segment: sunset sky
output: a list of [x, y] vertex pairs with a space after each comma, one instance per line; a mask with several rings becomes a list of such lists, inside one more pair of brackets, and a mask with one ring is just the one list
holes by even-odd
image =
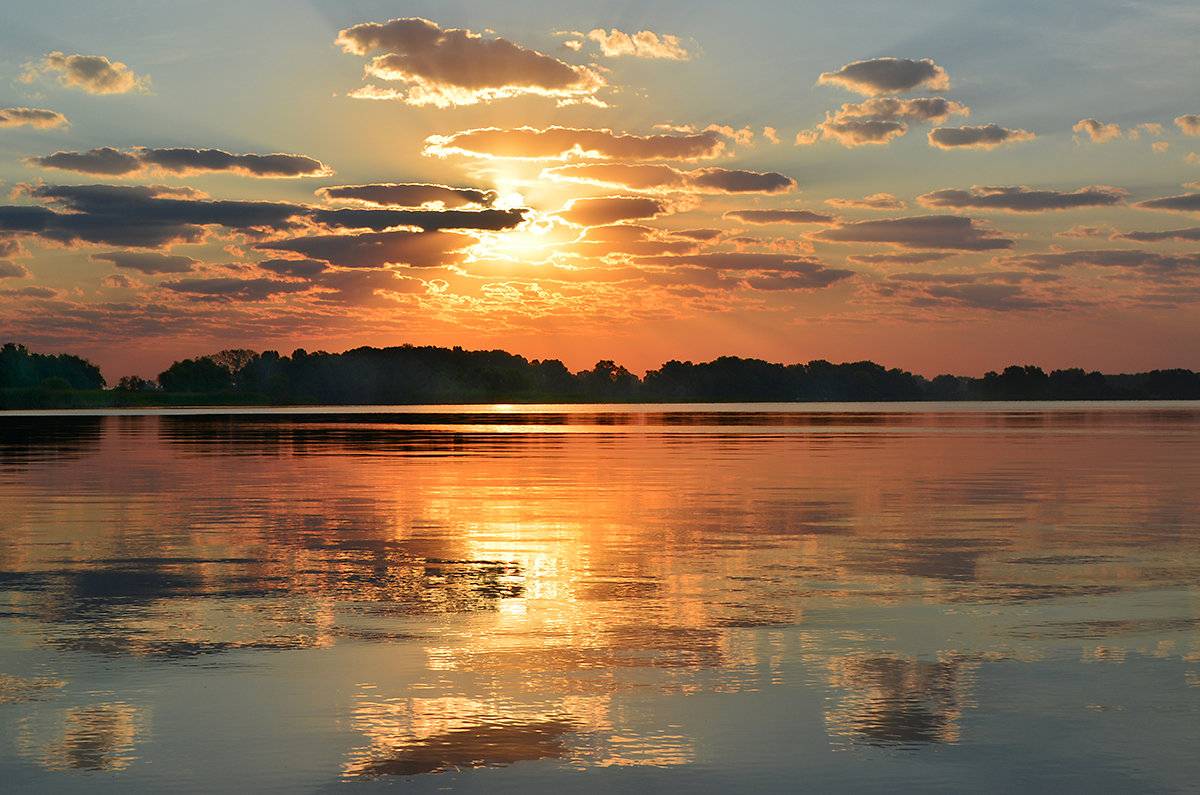
[[728, 354], [784, 362], [871, 360], [923, 374], [977, 374], [1016, 363], [1122, 372], [1200, 365], [1200, 6], [1193, 1], [985, 2], [524, 2], [74, 2], [42, 0], [5, 11], [0, 45], [0, 340], [83, 355], [100, 364], [111, 383], [125, 373], [153, 377], [174, 360], [229, 348], [330, 350], [404, 344], [502, 348], [532, 358], [560, 358], [574, 371], [611, 358], [639, 374], [671, 358], [703, 361]]

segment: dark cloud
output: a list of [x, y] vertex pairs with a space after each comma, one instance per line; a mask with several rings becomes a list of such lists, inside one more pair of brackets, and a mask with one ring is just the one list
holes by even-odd
[[30, 66], [20, 79], [29, 83], [40, 73], [58, 72], [60, 83], [66, 86], [79, 88], [91, 94], [114, 94], [148, 90], [149, 77], [135, 75], [124, 63], [109, 60], [104, 56], [75, 54], [68, 56], [61, 52], [54, 52], [45, 56], [40, 64]]
[[69, 125], [65, 116], [58, 112], [47, 110], [19, 107], [0, 109], [0, 128], [27, 125], [37, 128], [50, 128]]
[[554, 214], [569, 223], [580, 226], [602, 226], [624, 221], [651, 218], [672, 212], [674, 208], [667, 200], [644, 197], [601, 197], [572, 199], [563, 210]]
[[198, 261], [189, 257], [180, 255], [170, 255], [151, 252], [109, 252], [93, 254], [89, 257], [94, 261], [107, 261], [119, 268], [136, 270], [148, 275], [172, 273], [181, 273], [193, 270]]
[[834, 215], [807, 210], [796, 209], [784, 210], [760, 210], [750, 209], [725, 212], [724, 217], [738, 220], [744, 223], [760, 225], [773, 224], [788, 224], [831, 223], [837, 220]]
[[433, 22], [418, 18], [404, 18], [382, 23], [363, 23], [342, 31], [336, 41], [347, 52], [364, 56], [379, 52], [366, 67], [366, 73], [379, 79], [403, 82], [408, 85], [407, 91], [383, 90], [371, 87], [355, 92], [350, 96], [398, 99], [409, 104], [444, 107], [530, 94], [553, 97], [563, 101], [587, 101], [606, 84], [601, 75], [591, 68], [571, 66], [550, 56], [524, 48], [503, 38], [486, 39], [465, 29], [443, 29]]
[[725, 151], [724, 137], [719, 130], [712, 129], [693, 134], [661, 134], [644, 136], [616, 133], [607, 129], [582, 129], [554, 126], [543, 129], [528, 127], [513, 129], [488, 128], [467, 130], [444, 136], [434, 135], [426, 139], [424, 154], [444, 157], [450, 154], [487, 158], [564, 160], [574, 158], [633, 161], [671, 160], [692, 161], [716, 157]]
[[872, 96], [900, 93], [922, 86], [934, 90], [943, 90], [949, 87], [948, 76], [944, 69], [928, 59], [915, 60], [888, 57], [855, 62], [847, 65], [837, 71], [820, 74], [818, 84], [834, 84], [863, 95]]
[[60, 151], [48, 156], [28, 158], [25, 162], [37, 167], [71, 171], [80, 173], [109, 176], [122, 176], [143, 170], [142, 165], [136, 156], [107, 147], [102, 147], [83, 153]]
[[291, 240], [260, 243], [255, 247], [261, 250], [294, 252], [309, 258], [348, 268], [377, 268], [389, 265], [405, 265], [413, 267], [436, 267], [455, 263], [460, 259], [462, 251], [477, 242], [476, 238], [460, 233], [439, 231], [429, 232], [392, 231], [357, 234], [312, 236]]
[[314, 220], [326, 226], [380, 231], [390, 228], [408, 226], [430, 231], [445, 229], [473, 229], [495, 231], [514, 228], [522, 222], [527, 209], [441, 210], [361, 209], [347, 209], [327, 210], [319, 209], [312, 212]]
[[184, 176], [203, 172], [225, 172], [254, 177], [279, 177], [328, 176], [334, 171], [319, 161], [306, 156], [280, 153], [265, 155], [252, 154], [234, 155], [217, 149], [190, 149], [184, 148], [156, 149], [140, 147], [124, 152], [108, 147], [101, 147], [84, 153], [60, 151], [48, 156], [28, 158], [25, 162], [35, 166], [89, 174], [117, 176], [155, 172]]
[[1192, 136], [1196, 136], [1200, 135], [1200, 115], [1190, 114], [1182, 115], [1174, 119], [1175, 124], [1187, 135]]
[[929, 207], [960, 209], [972, 208], [1001, 210], [1013, 212], [1037, 212], [1074, 209], [1085, 207], [1110, 206], [1122, 203], [1128, 192], [1123, 189], [1105, 186], [1091, 186], [1072, 191], [1034, 190], [1024, 186], [973, 186], [969, 190], [947, 189], [932, 192], [918, 197], [920, 203]]
[[1141, 242], [1156, 242], [1168, 240], [1200, 241], [1200, 227], [1158, 231], [1134, 231], [1112, 235], [1116, 239], [1123, 239]]
[[795, 186], [795, 181], [781, 174], [733, 170], [713, 167], [684, 171], [664, 165], [605, 163], [567, 165], [543, 170], [542, 176], [558, 180], [643, 191], [669, 193], [676, 192], [699, 193], [781, 193], [791, 191]]
[[323, 272], [327, 271], [329, 267], [328, 263], [321, 261], [309, 259], [270, 259], [256, 263], [260, 268], [280, 275], [310, 279]]
[[1155, 199], [1138, 202], [1133, 206], [1146, 209], [1163, 210], [1177, 212], [1200, 212], [1200, 193], [1182, 195]]
[[316, 297], [323, 301], [360, 306], [390, 303], [380, 292], [409, 294], [425, 292], [427, 288], [426, 283], [420, 279], [402, 275], [390, 270], [352, 270], [350, 271], [334, 271], [324, 274], [316, 280], [317, 285], [327, 291], [317, 292]]
[[812, 235], [814, 239], [843, 243], [886, 243], [905, 248], [980, 251], [1011, 248], [1016, 241], [1001, 236], [998, 232], [982, 228], [970, 217], [950, 215], [939, 215], [868, 221], [845, 224], [838, 228], [823, 230]]
[[1200, 254], [1169, 255], [1139, 250], [1102, 249], [1064, 252], [1054, 252], [1011, 255], [997, 259], [998, 264], [1025, 267], [1035, 270], [1055, 270], [1074, 267], [1087, 266], [1159, 275], [1184, 273], [1200, 275]]
[[58, 295], [58, 291], [50, 288], [39, 286], [29, 286], [20, 288], [8, 288], [0, 290], [0, 294], [16, 297], [43, 298], [41, 299], [53, 298]]
[[675, 235], [699, 241], [710, 241], [719, 238], [725, 231], [717, 229], [691, 229], [689, 230], [679, 230], [674, 233]]
[[212, 201], [174, 198], [191, 194], [191, 189], [143, 186], [81, 185], [77, 186], [35, 185], [22, 188], [28, 196], [45, 201], [52, 206], [0, 206], [0, 233], [30, 235], [61, 244], [74, 245], [82, 242], [108, 245], [153, 248], [180, 242], [197, 242], [203, 238], [206, 227], [217, 226], [248, 234], [291, 229], [311, 211], [307, 207], [283, 203], [246, 201]]
[[162, 282], [159, 286], [170, 291], [192, 295], [207, 300], [261, 302], [277, 295], [301, 292], [312, 288], [312, 284], [263, 278], [244, 279], [233, 277], [217, 277], [219, 278], [187, 279]]
[[902, 99], [891, 97], [881, 97], [858, 103], [845, 103], [833, 118], [839, 121], [852, 120], [877, 121], [902, 121], [942, 123], [952, 114], [969, 115], [969, 109], [962, 104], [941, 98], [924, 98]]
[[962, 148], [977, 148], [990, 149], [1005, 143], [1029, 140], [1037, 137], [1032, 133], [1021, 129], [1013, 130], [1000, 127], [994, 123], [979, 127], [965, 126], [956, 128], [950, 127], [937, 128], [929, 132], [928, 137], [931, 145], [941, 149]]
[[918, 307], [964, 308], [1000, 312], [1058, 309], [1066, 308], [1068, 303], [1057, 298], [1051, 298], [1029, 291], [1033, 283], [1057, 280], [1059, 277], [1049, 274], [1034, 274], [1015, 272], [953, 273], [932, 273], [910, 272], [889, 275], [887, 279], [873, 284], [869, 290], [879, 296]]
[[0, 260], [0, 279], [9, 278], [22, 278], [30, 276], [30, 272], [23, 265], [6, 260]]
[[595, 226], [586, 229], [575, 241], [555, 246], [555, 252], [604, 258], [616, 255], [645, 256], [693, 253], [699, 244], [690, 237], [635, 224], [620, 223], [615, 225]]
[[317, 190], [317, 195], [328, 201], [354, 201], [382, 207], [417, 208], [427, 205], [439, 204], [448, 209], [468, 206], [491, 207], [500, 196], [496, 191], [467, 188], [456, 188], [434, 184], [409, 183], [397, 184], [390, 183], [365, 185], [328, 187]]

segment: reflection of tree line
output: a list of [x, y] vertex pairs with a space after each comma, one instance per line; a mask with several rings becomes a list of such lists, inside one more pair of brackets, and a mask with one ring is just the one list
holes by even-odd
[[80, 396], [74, 392], [101, 389], [106, 384], [97, 367], [75, 356], [32, 354], [23, 346], [8, 342], [0, 352], [0, 408], [112, 405], [247, 403], [356, 405], [516, 401], [533, 402], [573, 401], [720, 402], [1020, 400], [1200, 399], [1200, 373], [1177, 368], [1125, 375], [1107, 375], [1075, 368], [1046, 372], [1035, 366], [1012, 366], [977, 378], [944, 374], [931, 379], [869, 361], [836, 364], [821, 360], [788, 365], [729, 356], [702, 363], [670, 361], [640, 378], [612, 360], [601, 360], [591, 369], [573, 373], [559, 360], [532, 360], [500, 350], [482, 351], [411, 345], [381, 349], [364, 347], [338, 353], [295, 351], [289, 357], [273, 351], [230, 349], [173, 363], [153, 382], [137, 376], [123, 376], [113, 391]]

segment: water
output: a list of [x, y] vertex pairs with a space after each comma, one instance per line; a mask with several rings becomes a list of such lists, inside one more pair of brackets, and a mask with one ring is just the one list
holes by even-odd
[[1200, 758], [1200, 406], [1165, 404], [1025, 404], [432, 407], [275, 411], [184, 411], [0, 415], [0, 780], [13, 791], [325, 791], [329, 790], [670, 791], [1195, 791]]

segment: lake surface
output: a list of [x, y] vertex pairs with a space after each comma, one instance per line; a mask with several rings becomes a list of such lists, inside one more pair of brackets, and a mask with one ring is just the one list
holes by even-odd
[[0, 786], [16, 791], [556, 791], [1079, 791], [1196, 792], [1200, 771], [1200, 412], [1197, 404], [1031, 404], [504, 406], [0, 414]]

